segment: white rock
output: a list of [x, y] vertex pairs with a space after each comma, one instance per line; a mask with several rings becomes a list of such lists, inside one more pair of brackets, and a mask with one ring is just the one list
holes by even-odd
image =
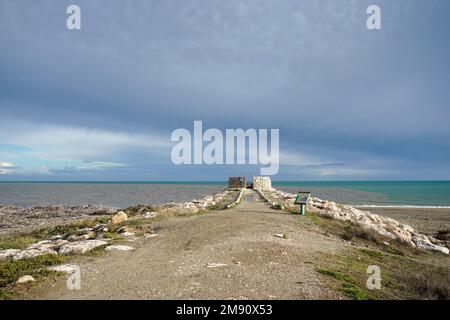
[[143, 216], [145, 218], [153, 218], [157, 216], [157, 213], [155, 212], [145, 212]]
[[59, 251], [60, 254], [62, 254], [66, 255], [78, 253], [78, 254], [82, 254], [92, 250], [96, 248], [107, 244], [107, 242], [102, 240], [86, 240], [84, 241], [73, 242], [62, 246]]
[[15, 255], [21, 251], [22, 250], [16, 249], [5, 249], [7, 250], [0, 251], [0, 261], [11, 260], [12, 260]]
[[125, 237], [130, 237], [135, 236], [135, 233], [127, 231], [120, 234]]
[[33, 277], [30, 275], [25, 275], [21, 277], [16, 281], [17, 284], [21, 284], [29, 282], [31, 282], [35, 281], [34, 277]]
[[79, 267], [75, 265], [68, 264], [64, 264], [62, 265], [52, 266], [47, 268], [47, 270], [51, 271], [62, 272], [66, 273], [71, 274], [79, 270]]
[[44, 248], [40, 249], [26, 249], [22, 251], [21, 251], [13, 256], [13, 260], [17, 260], [33, 258], [39, 256], [49, 254], [57, 254], [57, 252], [53, 250]]
[[209, 263], [207, 266], [207, 268], [212, 268], [223, 267], [227, 266], [227, 264], [221, 263]]
[[107, 249], [104, 250], [111, 251], [131, 251], [136, 249], [130, 246], [122, 245], [112, 245], [105, 248]]
[[111, 219], [113, 224], [117, 224], [125, 221], [129, 218], [128, 217], [126, 213], [122, 211], [120, 211], [114, 215]]
[[433, 244], [427, 237], [421, 234], [418, 235], [413, 237], [412, 240], [417, 246], [418, 248], [422, 248], [428, 250], [436, 251], [440, 252], [444, 254], [449, 254], [449, 249], [445, 247]]

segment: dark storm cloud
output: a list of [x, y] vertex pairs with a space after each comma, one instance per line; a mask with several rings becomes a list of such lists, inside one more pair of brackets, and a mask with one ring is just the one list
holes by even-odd
[[[0, 3], [0, 108], [4, 133], [0, 143], [36, 149], [34, 153], [0, 149], [0, 160], [31, 168], [50, 167], [46, 172], [79, 175], [85, 168], [83, 161], [122, 163], [128, 167], [108, 167], [93, 171], [95, 175], [136, 177], [143, 171], [145, 178], [170, 178], [221, 177], [238, 169], [234, 167], [175, 168], [170, 162], [169, 149], [160, 150], [172, 130], [179, 127], [192, 128], [193, 120], [203, 120], [205, 127], [228, 128], [279, 128], [282, 155], [280, 177], [301, 179], [356, 178], [448, 178], [450, 149], [450, 94], [447, 87], [450, 82], [449, 43], [447, 39], [450, 23], [445, 15], [450, 6], [446, 1], [312, 1], [105, 1], [75, 1], [82, 8], [82, 31], [68, 31], [65, 27], [65, 8], [74, 1], [37, 1], [5, 0]], [[382, 31], [368, 31], [366, 27], [366, 7], [374, 2], [382, 8]], [[93, 140], [85, 151], [56, 140], [54, 132], [62, 133], [66, 129], [73, 141]], [[153, 140], [156, 136], [159, 148], [146, 143], [130, 145], [131, 141]], [[32, 139], [33, 130], [48, 132], [38, 140]], [[105, 139], [87, 138], [93, 132]]]

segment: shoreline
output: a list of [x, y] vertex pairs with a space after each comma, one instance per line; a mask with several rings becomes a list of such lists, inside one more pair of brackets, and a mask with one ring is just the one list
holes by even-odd
[[[49, 226], [61, 223], [65, 223], [76, 220], [89, 219], [93, 219], [102, 216], [107, 216], [125, 208], [114, 207], [99, 205], [78, 205], [72, 206], [68, 205], [20, 206], [5, 204], [0, 204], [0, 235], [24, 231], [31, 229]], [[394, 219], [411, 226], [419, 231], [428, 235], [432, 235], [436, 234], [440, 231], [450, 229], [450, 206], [431, 206], [395, 205], [360, 205], [346, 204], [355, 208], [367, 211], [376, 214]]]

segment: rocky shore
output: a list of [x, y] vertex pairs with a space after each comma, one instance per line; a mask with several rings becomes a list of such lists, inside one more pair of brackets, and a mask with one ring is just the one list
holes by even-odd
[[115, 214], [118, 210], [117, 208], [113, 208], [100, 205], [72, 206], [45, 206], [27, 207], [27, 208], [9, 205], [0, 205], [0, 235], [5, 235], [12, 232], [30, 230], [46, 226], [60, 224], [80, 219], [94, 219], [100, 216], [105, 216]]
[[[111, 240], [111, 231], [125, 238], [137, 237], [134, 229], [126, 226], [119, 228], [113, 227], [130, 219], [149, 219], [161, 216], [184, 216], [197, 214], [205, 210], [219, 209], [233, 206], [240, 201], [244, 189], [227, 189], [222, 192], [188, 202], [178, 203], [173, 202], [156, 206], [149, 206], [141, 205], [129, 208], [123, 211], [111, 208], [106, 208], [98, 206], [74, 207], [53, 206], [49, 207], [22, 208], [11, 206], [4, 206], [0, 207], [3, 224], [2, 231], [20, 230], [32, 225], [32, 221], [50, 220], [54, 222], [61, 218], [65, 221], [77, 220], [101, 216], [107, 216], [105, 223], [98, 223], [91, 227], [81, 226], [77, 229], [59, 234], [55, 234], [48, 238], [29, 245], [23, 249], [10, 248], [0, 251], [0, 261], [13, 261], [45, 255], [52, 254], [68, 255], [73, 254], [82, 254], [97, 248], [107, 246]], [[140, 236], [151, 237], [152, 233], [140, 232]], [[110, 246], [106, 249], [116, 250], [118, 246]]]
[[[400, 223], [393, 219], [370, 213], [371, 212], [360, 210], [348, 205], [344, 205], [310, 196], [307, 206], [308, 211], [322, 216], [343, 221], [349, 221], [362, 227], [373, 231], [388, 239], [396, 240], [408, 244], [413, 247], [440, 252], [445, 254], [449, 254], [449, 250], [444, 241], [436, 239], [430, 236], [427, 236], [416, 231], [409, 225]], [[296, 195], [275, 189], [269, 185], [256, 189], [261, 196], [273, 205], [285, 210], [294, 211], [298, 211], [297, 207], [294, 203]]]

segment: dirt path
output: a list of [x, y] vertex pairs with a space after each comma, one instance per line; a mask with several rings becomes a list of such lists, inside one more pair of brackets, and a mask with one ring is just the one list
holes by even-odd
[[[47, 280], [23, 293], [22, 298], [31, 299], [207, 299], [315, 299], [319, 298], [332, 299], [344, 298], [340, 293], [330, 289], [327, 278], [314, 271], [314, 262], [322, 257], [320, 252], [338, 252], [346, 247], [343, 242], [326, 235], [304, 217], [297, 215], [287, 214], [271, 209], [253, 190], [247, 190], [243, 203], [232, 209], [217, 211], [202, 215], [183, 218], [174, 218], [154, 224], [159, 236], [126, 243], [137, 248], [131, 252], [110, 252], [99, 257], [81, 258], [77, 262], [82, 269], [81, 290], [67, 290], [65, 279]], [[287, 239], [276, 237], [275, 234], [287, 234]]]

